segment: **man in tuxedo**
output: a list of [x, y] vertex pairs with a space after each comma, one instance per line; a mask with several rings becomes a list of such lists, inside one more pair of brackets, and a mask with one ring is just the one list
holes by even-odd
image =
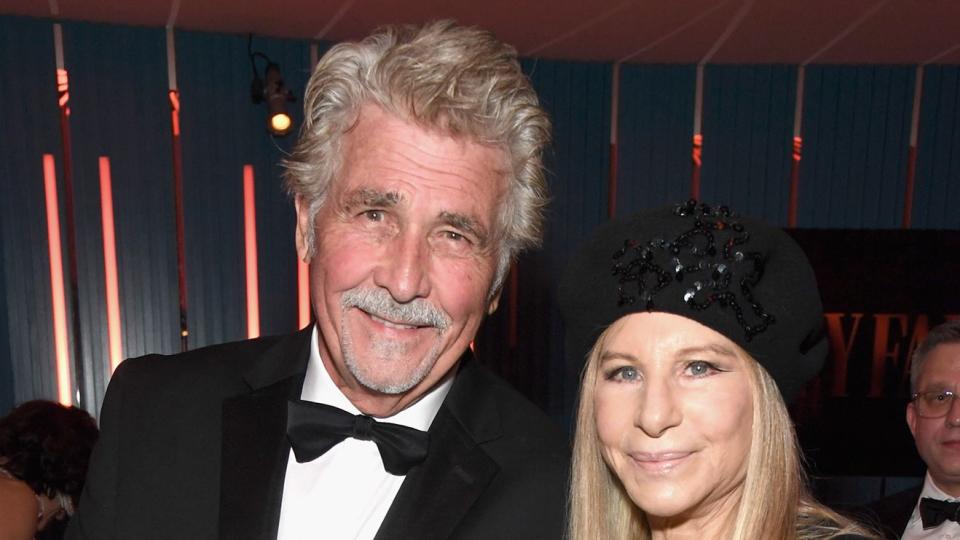
[[441, 22], [419, 27], [388, 27], [360, 42], [335, 45], [319, 62], [305, 92], [306, 119], [296, 149], [287, 161], [286, 181], [297, 210], [296, 244], [300, 258], [309, 262], [315, 325], [294, 335], [215, 346], [170, 357], [152, 356], [125, 361], [114, 375], [103, 404], [101, 441], [92, 458], [90, 477], [68, 537], [75, 539], [273, 538], [426, 539], [561, 538], [568, 453], [566, 441], [537, 409], [472, 359], [469, 347], [484, 316], [496, 309], [505, 273], [519, 250], [538, 244], [545, 196], [542, 156], [550, 125], [517, 61], [515, 50], [480, 30]]
[[955, 398], [960, 389], [960, 319], [943, 323], [931, 330], [913, 354], [911, 368], [911, 399], [906, 410], [906, 418], [920, 456], [927, 465], [927, 473], [923, 485], [892, 495], [873, 504], [870, 508], [882, 526], [882, 531], [886, 537], [908, 540], [951, 538], [960, 538], [960, 460], [960, 402]]

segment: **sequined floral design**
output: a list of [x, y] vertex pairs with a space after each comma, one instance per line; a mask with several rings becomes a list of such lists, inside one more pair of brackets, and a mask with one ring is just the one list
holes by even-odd
[[[724, 206], [715, 208], [690, 200], [674, 208], [673, 215], [691, 220], [691, 227], [673, 238], [654, 238], [644, 243], [631, 239], [625, 240], [624, 245], [613, 254], [614, 264], [611, 272], [619, 281], [619, 306], [639, 303], [648, 311], [656, 310], [656, 296], [670, 287], [664, 294], [681, 294], [683, 302], [693, 310], [705, 310], [716, 304], [719, 309], [732, 311], [737, 321], [744, 330], [748, 341], [774, 323], [775, 319], [753, 298], [753, 289], [763, 277], [764, 263], [762, 254], [748, 250], [750, 235], [736, 215]], [[669, 287], [673, 282], [680, 286]]]

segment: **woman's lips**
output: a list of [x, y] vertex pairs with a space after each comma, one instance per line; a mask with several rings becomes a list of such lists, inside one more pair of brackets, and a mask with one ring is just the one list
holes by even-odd
[[642, 470], [649, 473], [660, 474], [666, 473], [681, 465], [694, 452], [688, 451], [671, 451], [667, 452], [648, 453], [646, 452], [636, 452], [629, 454], [635, 465]]

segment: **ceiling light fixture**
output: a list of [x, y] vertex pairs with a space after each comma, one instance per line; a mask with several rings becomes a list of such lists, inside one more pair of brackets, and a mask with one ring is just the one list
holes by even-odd
[[[248, 40], [248, 50], [253, 76], [251, 87], [251, 97], [254, 104], [265, 102], [268, 110], [267, 121], [267, 131], [274, 135], [283, 136], [290, 132], [293, 126], [293, 119], [287, 111], [286, 103], [296, 101], [292, 91], [285, 86], [279, 65], [261, 52], [252, 50], [252, 33]], [[263, 77], [261, 78], [257, 69], [256, 58], [262, 58], [266, 63]]]

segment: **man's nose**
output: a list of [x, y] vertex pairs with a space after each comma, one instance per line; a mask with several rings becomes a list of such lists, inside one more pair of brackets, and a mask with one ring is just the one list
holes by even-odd
[[429, 277], [430, 251], [426, 239], [415, 229], [408, 229], [401, 232], [391, 239], [374, 275], [374, 280], [377, 285], [387, 289], [397, 302], [405, 303], [419, 297], [427, 297], [430, 293], [430, 281]]
[[959, 403], [956, 395], [950, 397], [950, 403], [945, 418], [947, 424], [953, 427], [960, 427], [960, 403]]

